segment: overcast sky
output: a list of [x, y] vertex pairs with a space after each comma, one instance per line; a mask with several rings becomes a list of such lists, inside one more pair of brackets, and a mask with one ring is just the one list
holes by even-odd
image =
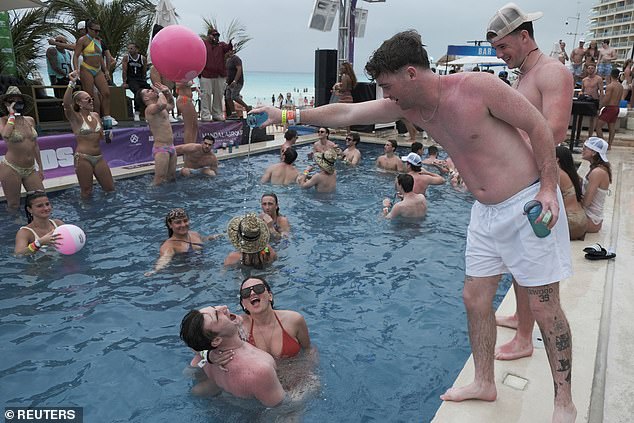
[[[221, 32], [232, 19], [239, 19], [253, 39], [239, 54], [247, 70], [260, 71], [314, 72], [314, 50], [319, 49], [337, 49], [337, 16], [332, 32], [323, 32], [307, 28], [315, 0], [171, 0], [180, 19], [179, 23], [197, 32], [203, 32], [202, 17], [215, 18]], [[465, 45], [467, 40], [483, 40], [488, 21], [498, 8], [506, 4], [506, 0], [442, 0], [438, 1], [418, 0], [388, 0], [384, 3], [370, 3], [358, 0], [357, 7], [369, 10], [365, 36], [355, 40], [355, 71], [359, 75], [372, 52], [386, 39], [402, 30], [415, 29], [421, 34], [429, 54], [436, 60], [445, 54], [448, 44]], [[515, 2], [526, 12], [542, 11], [545, 15], [534, 24], [537, 43], [544, 52], [549, 53], [553, 44], [561, 38], [566, 42], [569, 55], [573, 44], [574, 35], [566, 34], [575, 32], [577, 12], [580, 16], [577, 33], [586, 34], [590, 10], [599, 0], [522, 0]], [[221, 41], [226, 41], [221, 33]]]

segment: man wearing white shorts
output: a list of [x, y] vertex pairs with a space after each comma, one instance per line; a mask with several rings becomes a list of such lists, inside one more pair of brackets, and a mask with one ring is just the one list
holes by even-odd
[[[472, 208], [470, 223], [468, 229], [466, 251], [466, 274], [473, 277], [488, 277], [510, 272], [522, 287], [536, 287], [560, 281], [572, 275], [568, 227], [566, 219], [559, 219], [547, 237], [537, 238], [524, 212], [524, 204], [534, 199], [540, 187], [540, 183], [535, 183], [502, 202], [494, 205], [486, 205], [476, 201]], [[559, 209], [564, 210], [563, 199], [558, 189]]]

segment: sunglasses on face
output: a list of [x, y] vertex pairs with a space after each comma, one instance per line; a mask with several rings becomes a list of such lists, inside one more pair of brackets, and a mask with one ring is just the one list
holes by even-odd
[[348, 137], [344, 140], [348, 141], [352, 141], [353, 139], [349, 137]]
[[244, 288], [240, 290], [240, 296], [242, 299], [246, 299], [250, 297], [251, 289], [257, 295], [259, 295], [265, 292], [266, 288], [264, 284], [258, 284], [250, 287]]
[[320, 133], [326, 133], [326, 131], [322, 130], [317, 131]]

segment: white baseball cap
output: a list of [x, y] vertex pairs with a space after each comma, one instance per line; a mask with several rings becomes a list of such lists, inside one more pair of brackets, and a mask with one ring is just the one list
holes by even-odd
[[421, 157], [417, 154], [413, 152], [411, 152], [406, 156], [402, 156], [401, 159], [404, 162], [406, 162], [414, 166], [420, 166], [422, 165], [422, 161]]
[[514, 3], [508, 3], [497, 11], [493, 17], [489, 21], [486, 32], [486, 37], [488, 41], [492, 43], [498, 41], [512, 32], [524, 23], [535, 21], [543, 16], [543, 12], [525, 13]]

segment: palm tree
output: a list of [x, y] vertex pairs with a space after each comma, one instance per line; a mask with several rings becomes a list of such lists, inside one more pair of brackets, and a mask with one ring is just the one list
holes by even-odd
[[[234, 19], [220, 32], [226, 35], [224, 37], [227, 41], [232, 40], [234, 49], [236, 53], [243, 49], [248, 42], [253, 39], [246, 33], [246, 28], [238, 19]], [[203, 21], [207, 30], [204, 35], [201, 35], [202, 38], [206, 38], [207, 31], [212, 28], [218, 29], [216, 19], [212, 17], [213, 18], [203, 18]]]
[[67, 32], [74, 34], [77, 22], [89, 19], [93, 19], [100, 24], [102, 30], [100, 35], [104, 40], [117, 63], [120, 56], [126, 52], [126, 47], [129, 42], [136, 42], [142, 51], [146, 50], [156, 6], [150, 0], [51, 0], [47, 2], [49, 18], [56, 21]]
[[[37, 75], [38, 61], [43, 56], [43, 52], [42, 41], [50, 36], [55, 30], [55, 25], [46, 21], [46, 8], [39, 8], [20, 13], [14, 11], [9, 12], [11, 33], [12, 38], [14, 41], [14, 52], [17, 71], [17, 77], [24, 79], [34, 78]], [[0, 73], [4, 73], [6, 57], [0, 51]]]

